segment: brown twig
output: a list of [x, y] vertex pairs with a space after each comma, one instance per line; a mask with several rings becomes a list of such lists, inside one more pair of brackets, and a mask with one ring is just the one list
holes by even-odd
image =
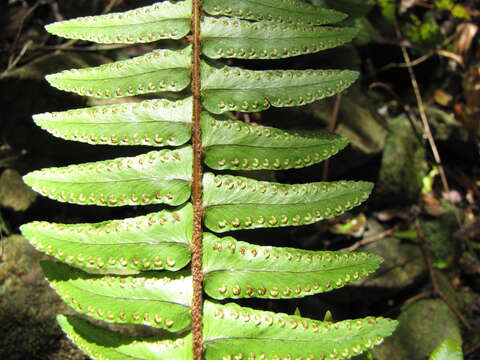
[[434, 9], [435, 7], [435, 5], [427, 3], [428, 2], [420, 1], [416, 1], [415, 4], [417, 6], [426, 7], [424, 8]]
[[5, 72], [7, 72], [14, 68], [17, 64], [23, 57], [29, 48], [33, 43], [33, 41], [32, 40], [28, 40], [23, 46], [19, 53], [11, 62], [8, 66]]
[[436, 54], [436, 50], [432, 52], [424, 55], [414, 60], [409, 64], [405, 63], [390, 63], [382, 67], [377, 72], [381, 72], [395, 68], [406, 68], [409, 66], [416, 66], [422, 63], [430, 58]]
[[20, 60], [26, 52], [27, 45], [23, 46], [18, 57], [14, 54], [21, 36], [26, 19], [33, 13], [40, 4], [40, 2], [37, 2], [29, 9], [23, 17], [11, 47], [11, 52], [6, 70], [3, 72], [5, 73], [11, 70]]
[[413, 67], [418, 65], [424, 62], [434, 56], [437, 55], [449, 58], [453, 60], [461, 65], [465, 65], [463, 59], [460, 55], [441, 49], [436, 49], [411, 61], [410, 64], [405, 62], [401, 63], [391, 63], [384, 66], [379, 69], [378, 72], [383, 72], [395, 68], [404, 68]]
[[[400, 45], [405, 62], [407, 65], [407, 69], [409, 74], [416, 99], [420, 116], [423, 126], [425, 135], [427, 138], [437, 166], [438, 166], [443, 188], [445, 192], [449, 192], [450, 190], [439, 152], [432, 134], [422, 98], [417, 80], [411, 64], [411, 60], [407, 50], [405, 46], [402, 44]], [[403, 38], [399, 28], [397, 21], [395, 21], [395, 28], [397, 37], [399, 40]]]
[[118, 0], [110, 0], [106, 7], [103, 9], [102, 14], [105, 14], [111, 11], [117, 4]]
[[466, 357], [471, 355], [479, 350], [480, 350], [480, 343], [479, 343], [473, 347], [469, 349], [464, 352], [464, 356]]
[[[331, 120], [328, 128], [329, 132], [334, 132], [336, 128], [342, 99], [342, 93], [341, 93], [336, 96]], [[325, 181], [328, 179], [329, 173], [329, 159], [326, 159], [324, 163], [322, 179]]]
[[433, 291], [425, 291], [409, 298], [403, 302], [403, 305], [407, 305], [413, 303], [417, 301], [431, 296], [435, 294], [434, 293]]
[[440, 288], [437, 281], [432, 263], [431, 257], [425, 238], [425, 236], [421, 227], [417, 221], [415, 225], [415, 228], [417, 232], [417, 237], [419, 241], [420, 248], [422, 252], [429, 274], [432, 285], [434, 291], [447, 305], [450, 309], [458, 318], [464, 325], [468, 330], [472, 330], [473, 328], [460, 311], [453, 305]]
[[378, 241], [383, 239], [394, 234], [398, 229], [400, 227], [397, 225], [383, 232], [373, 236], [365, 238], [359, 241], [352, 245], [352, 246], [341, 249], [340, 251], [345, 251], [349, 252], [357, 250], [360, 247], [364, 245]]

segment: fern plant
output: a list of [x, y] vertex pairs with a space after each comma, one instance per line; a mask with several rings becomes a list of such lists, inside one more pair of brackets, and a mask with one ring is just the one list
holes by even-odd
[[[189, 39], [174, 49], [159, 49], [145, 55], [92, 68], [64, 71], [46, 78], [56, 88], [94, 97], [111, 98], [166, 92], [164, 98], [36, 115], [34, 121], [57, 137], [94, 144], [164, 146], [173, 147], [137, 156], [35, 171], [23, 178], [33, 189], [50, 198], [75, 204], [109, 206], [163, 204], [172, 207], [140, 217], [86, 224], [30, 223], [22, 226], [22, 232], [36, 248], [60, 260], [41, 264], [52, 287], [75, 311], [105, 322], [144, 325], [165, 330], [164, 335], [141, 338], [128, 337], [75, 316], [58, 316], [60, 326], [74, 343], [94, 359], [216, 359], [229, 360], [346, 359], [378, 344], [395, 329], [395, 321], [374, 317], [336, 322], [310, 320], [299, 316], [256, 310], [219, 300], [248, 298], [289, 299], [329, 291], [367, 276], [381, 264], [379, 256], [363, 253], [319, 252], [282, 247], [260, 246], [217, 235], [226, 231], [305, 225], [336, 216], [366, 201], [372, 188], [371, 183], [347, 181], [287, 185], [205, 170], [275, 170], [300, 168], [320, 162], [346, 147], [348, 140], [340, 136], [318, 132], [288, 131], [236, 121], [227, 116], [229, 111], [258, 112], [273, 107], [300, 106], [341, 92], [356, 80], [357, 72], [344, 70], [253, 70], [221, 65], [214, 59], [277, 59], [313, 53], [349, 42], [357, 32], [352, 28], [324, 26], [344, 19], [343, 13], [315, 7], [301, 0], [185, 0], [159, 3], [123, 13], [80, 18], [48, 25], [47, 31], [63, 37], [105, 43], [143, 43], [166, 39]], [[181, 92], [174, 99], [170, 92]]]

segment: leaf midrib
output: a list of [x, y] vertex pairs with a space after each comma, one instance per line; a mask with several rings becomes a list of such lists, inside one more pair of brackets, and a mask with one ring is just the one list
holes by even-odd
[[129, 23], [109, 25], [102, 25], [88, 24], [88, 23], [81, 25], [68, 25], [66, 24], [63, 26], [69, 30], [79, 29], [83, 31], [84, 31], [87, 26], [89, 30], [90, 29], [93, 28], [97, 29], [110, 28], [110, 27], [114, 28], [134, 26], [142, 26], [151, 24], [155, 24], [166, 21], [172, 20], [176, 21], [178, 20], [182, 20], [189, 21], [189, 19], [187, 18], [162, 18], [162, 19], [154, 21], [150, 21], [137, 23]]
[[188, 179], [178, 178], [164, 178], [152, 177], [150, 178], [141, 178], [122, 180], [111, 180], [97, 181], [85, 182], [69, 181], [67, 180], [63, 181], [44, 179], [40, 180], [51, 183], [58, 183], [63, 184], [65, 183], [73, 185], [99, 184], [110, 183], [116, 183], [120, 182], [124, 183], [133, 182], [145, 182], [158, 180], [163, 181], [181, 181], [189, 183], [192, 181]]
[[[167, 120], [145, 121], [125, 121], [103, 122], [97, 122], [93, 121], [89, 122], [75, 122], [62, 119], [56, 120], [47, 120], [39, 119], [38, 121], [46, 123], [50, 122], [51, 123], [58, 123], [62, 125], [90, 125], [94, 126], [99, 125], [107, 125], [130, 124], [142, 124], [140, 125], [149, 124], [165, 123], [169, 124], [173, 123], [186, 124], [191, 124], [191, 121], [179, 120]], [[122, 116], [119, 114], [115, 116]]]
[[[313, 83], [306, 84], [292, 85], [273, 87], [252, 87], [244, 88], [246, 87], [224, 88], [217, 88], [219, 87], [211, 88], [207, 88], [201, 90], [204, 91], [244, 91], [250, 91], [254, 90], [256, 91], [260, 90], [264, 93], [266, 93], [265, 99], [269, 99], [274, 95], [268, 94], [269, 90], [280, 90], [294, 88], [301, 88], [303, 89], [307, 87], [316, 86], [328, 83], [335, 82], [343, 79], [332, 79], [330, 80], [326, 80]], [[265, 79], [262, 79], [257, 81], [259, 82]], [[226, 80], [227, 78], [222, 79]], [[321, 75], [316, 75], [319, 76]], [[271, 81], [274, 79], [270, 80]]]
[[276, 150], [298, 150], [296, 149], [302, 150], [306, 150], [317, 147], [332, 144], [326, 142], [326, 143], [310, 145], [300, 146], [293, 145], [291, 144], [287, 144], [283, 147], [279, 146], [265, 146], [261, 144], [256, 145], [248, 144], [231, 143], [219, 144], [215, 144], [204, 146], [204, 149], [226, 146], [229, 147], [244, 147], [253, 149], [258, 148]]
[[301, 271], [292, 271], [282, 270], [278, 271], [274, 270], [266, 270], [244, 269], [218, 269], [205, 272], [205, 274], [209, 274], [217, 272], [238, 272], [251, 273], [249, 272], [258, 273], [269, 273], [292, 274], [304, 274], [322, 272], [327, 272], [347, 270], [352, 267], [356, 266], [360, 266], [363, 264], [356, 264], [352, 265], [347, 265], [339, 267], [315, 270]]
[[[90, 78], [74, 78], [65, 76], [61, 73], [57, 76], [51, 78], [53, 79], [63, 81], [72, 81], [76, 82], [89, 81], [104, 81], [119, 80], [123, 80], [127, 78], [132, 78], [139, 77], [145, 75], [152, 74], [164, 71], [181, 70], [188, 70], [190, 67], [170, 67], [168, 68], [162, 68], [151, 71], [144, 72], [128, 75], [122, 75], [123, 71], [117, 71], [121, 73], [114, 77], [94, 78], [96, 77]], [[107, 70], [102, 69], [102, 71], [108, 72], [115, 71], [114, 69], [105, 69]], [[90, 73], [84, 72], [88, 75]], [[141, 65], [140, 63], [135, 65]], [[110, 63], [113, 64], [115, 63]], [[128, 66], [130, 65], [125, 65]]]
[[[103, 294], [99, 294], [87, 289], [85, 289], [76, 285], [69, 281], [68, 285], [74, 288], [79, 291], [87, 293], [93, 295], [107, 298], [112, 299], [116, 299], [134, 301], [146, 301], [164, 303], [169, 303], [173, 304], [187, 308], [190, 308], [190, 306], [185, 304], [178, 303], [174, 301], [162, 300], [158, 299], [138, 298], [128, 298], [116, 296], [107, 295]], [[81, 279], [84, 280], [85, 282], [85, 279]]]
[[175, 241], [148, 242], [130, 242], [108, 243], [90, 243], [78, 241], [74, 241], [65, 239], [60, 239], [49, 234], [48, 235], [49, 239], [63, 243], [78, 244], [90, 246], [106, 246], [129, 245], [155, 245], [172, 244], [176, 244], [181, 245], [184, 247], [189, 248], [189, 244], [185, 242]]
[[[258, 337], [244, 337], [220, 337], [212, 339], [207, 339], [203, 341], [206, 343], [212, 343], [217, 341], [236, 340], [246, 340], [269, 341], [288, 342], [303, 343], [321, 343], [327, 341], [323, 338], [316, 340], [309, 340], [287, 339], [276, 338]], [[332, 343], [335, 343], [348, 341], [355, 337], [338, 337], [338, 336], [333, 339], [327, 340]]]
[[[335, 200], [336, 197], [347, 196], [351, 194], [339, 194], [333, 195], [310, 202], [292, 203], [274, 203], [248, 202], [242, 203], [238, 202], [222, 203], [217, 204], [205, 205], [205, 208], [223, 206], [271, 206], [269, 207], [278, 206], [285, 206], [300, 205], [307, 206], [311, 205], [328, 200]], [[306, 194], [307, 197], [310, 194]], [[356, 189], [352, 189], [352, 191], [354, 190]]]

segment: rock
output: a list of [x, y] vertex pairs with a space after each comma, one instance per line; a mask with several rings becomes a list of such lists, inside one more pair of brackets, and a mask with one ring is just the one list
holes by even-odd
[[470, 167], [472, 163], [478, 163], [480, 159], [478, 151], [478, 138], [470, 131], [461, 124], [456, 118], [454, 113], [444, 111], [434, 106], [427, 106], [426, 111], [433, 135], [436, 141], [444, 163], [453, 162], [456, 164], [465, 164]]
[[447, 141], [452, 140], [462, 142], [466, 142], [469, 140], [469, 136], [468, 132], [456, 119], [454, 113], [448, 112], [448, 113], [436, 107], [432, 106], [426, 106], [426, 112], [433, 134], [434, 138], [438, 141]]
[[[388, 237], [366, 245], [358, 250], [380, 255], [384, 260], [379, 270], [363, 281], [361, 285], [389, 290], [384, 293], [385, 297], [389, 293], [391, 294], [415, 284], [422, 276], [426, 270], [424, 260], [420, 248], [415, 244], [393, 237]], [[380, 234], [384, 229], [376, 220], [369, 219], [369, 230], [364, 237], [370, 237]]]
[[38, 261], [47, 257], [35, 251], [21, 235], [13, 235], [3, 240], [5, 250], [0, 267], [0, 331], [3, 335], [0, 339], [0, 358], [11, 360], [65, 360], [86, 360], [87, 358], [67, 340], [58, 326], [55, 319], [57, 313], [66, 312], [71, 312], [49, 286], [44, 278]]
[[393, 205], [398, 206], [409, 204], [417, 201], [420, 192], [422, 188], [422, 180], [428, 170], [428, 166], [426, 160], [426, 156], [423, 144], [419, 142], [408, 120], [404, 116], [388, 120], [389, 132], [385, 144], [378, 180], [374, 197], [374, 202], [376, 206], [380, 207]]
[[[393, 237], [385, 237], [385, 238], [363, 246], [358, 249], [359, 252], [367, 252], [381, 256], [384, 260], [379, 269], [375, 272], [371, 274], [365, 279], [328, 293], [321, 294], [323, 300], [337, 305], [342, 304], [350, 307], [354, 301], [356, 308], [368, 307], [371, 304], [381, 300], [389, 299], [405, 289], [411, 288], [419, 283], [425, 276], [426, 272], [426, 268], [420, 248], [415, 244]], [[368, 238], [378, 235], [386, 230], [382, 225], [372, 218], [368, 220], [367, 231], [363, 237]]]
[[424, 233], [425, 239], [429, 248], [434, 264], [443, 267], [453, 262], [460, 254], [460, 244], [453, 236], [454, 232], [458, 229], [458, 222], [454, 212], [449, 212], [434, 219], [423, 219], [420, 221], [421, 227]]
[[17, 211], [23, 211], [27, 210], [36, 198], [37, 194], [26, 185], [17, 171], [10, 169], [6, 169], [0, 176], [0, 206], [7, 207]]
[[[384, 147], [387, 134], [387, 130], [385, 122], [381, 116], [374, 110], [371, 102], [360, 89], [358, 86], [352, 86], [342, 97], [340, 110], [337, 121], [338, 125], [335, 132], [349, 138], [353, 146], [366, 154], [376, 154], [382, 151]], [[307, 108], [315, 118], [321, 120], [324, 124], [328, 125], [331, 120], [335, 98], [330, 98], [322, 101], [315, 102]]]
[[378, 347], [373, 350], [376, 359], [381, 360], [423, 360], [429, 356], [443, 341], [449, 338], [454, 340], [461, 344], [462, 340], [458, 322], [455, 316], [444, 302], [438, 299], [427, 299], [418, 301], [405, 307], [398, 319], [399, 325], [393, 336], [387, 338], [384, 344]]

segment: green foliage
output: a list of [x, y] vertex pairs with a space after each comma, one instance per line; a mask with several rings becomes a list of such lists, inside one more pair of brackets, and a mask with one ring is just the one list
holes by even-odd
[[45, 78], [51, 85], [61, 90], [74, 92], [78, 94], [100, 98], [109, 98], [140, 95], [165, 91], [180, 91], [186, 88], [190, 83], [190, 68], [191, 50], [188, 46], [185, 50], [174, 51], [168, 50], [155, 50], [145, 55], [130, 59], [103, 65], [93, 68], [67, 70], [57, 74], [49, 75]]
[[288, 131], [259, 125], [253, 126], [240, 121], [229, 120], [225, 118], [217, 117], [203, 113], [201, 125], [204, 150], [204, 161], [210, 168], [219, 170], [228, 169], [236, 170], [240, 169], [244, 170], [267, 169], [274, 170], [281, 167], [285, 169], [294, 168], [301, 168], [318, 163], [332, 156], [348, 145], [348, 140], [344, 137], [324, 132]]
[[191, 139], [191, 128], [192, 106], [191, 97], [183, 100], [170, 101], [165, 99], [149, 100], [137, 103], [129, 103], [117, 105], [98, 106], [62, 112], [38, 114], [33, 117], [37, 125], [56, 136], [68, 140], [79, 141], [91, 144], [120, 145], [176, 146], [186, 144]]
[[395, 21], [396, 11], [396, 5], [394, 0], [378, 0], [378, 3], [381, 9], [382, 14], [389, 22], [393, 22]]
[[222, 15], [244, 19], [261, 21], [264, 20], [271, 21], [276, 23], [322, 25], [338, 22], [345, 19], [346, 15], [342, 13], [328, 9], [313, 6], [301, 0], [261, 0], [263, 1], [249, 0], [226, 1], [220, 0], [203, 0], [203, 10], [210, 15]]
[[463, 360], [463, 354], [461, 346], [457, 341], [452, 339], [448, 338], [437, 347], [432, 353], [429, 358], [429, 360]]
[[466, 8], [460, 4], [456, 4], [453, 0], [439, 0], [435, 2], [435, 6], [439, 9], [449, 11], [454, 17], [468, 20], [472, 19]]
[[[25, 182], [41, 194], [59, 201], [85, 205], [114, 206], [162, 204], [175, 207], [141, 216], [92, 224], [65, 224], [38, 222], [23, 225], [21, 230], [35, 247], [61, 261], [42, 263], [47, 279], [63, 300], [79, 313], [107, 322], [144, 325], [165, 330], [168, 335], [157, 337], [129, 337], [92, 324], [76, 316], [59, 316], [58, 321], [69, 338], [94, 359], [192, 359], [191, 308], [193, 303], [192, 274], [190, 268], [194, 206], [189, 201], [193, 186], [202, 184], [205, 228], [218, 233], [234, 230], [303, 225], [340, 215], [365, 201], [372, 190], [372, 183], [344, 181], [288, 185], [208, 172], [200, 179], [191, 175], [195, 158], [191, 143], [192, 125], [199, 124], [202, 133], [203, 161], [211, 170], [276, 170], [300, 168], [319, 163], [343, 149], [349, 141], [343, 137], [321, 132], [288, 131], [236, 121], [222, 114], [229, 111], [256, 112], [273, 107], [300, 106], [340, 93], [357, 79], [358, 73], [347, 70], [249, 70], [215, 63], [212, 58], [275, 59], [313, 53], [350, 42], [358, 31], [347, 27], [318, 26], [342, 21], [346, 16], [337, 11], [320, 8], [299, 0], [204, 0], [201, 24], [202, 59], [192, 59], [192, 47], [155, 50], [146, 55], [93, 68], [66, 71], [48, 76], [46, 80], [59, 89], [93, 97], [112, 98], [166, 92], [182, 92], [177, 99], [162, 99], [34, 115], [36, 124], [59, 138], [92, 144], [166, 146], [178, 148], [151, 151], [143, 155], [35, 171], [25, 176]], [[322, 252], [251, 244], [203, 232], [203, 291], [213, 299], [250, 298], [289, 299], [325, 292], [364, 278], [377, 269], [382, 260], [377, 256], [364, 253]], [[203, 350], [205, 359], [345, 359], [360, 354], [378, 344], [393, 332], [397, 322], [387, 319], [371, 317], [337, 322], [311, 320], [294, 315], [279, 314], [205, 300], [203, 311]], [[76, 19], [48, 25], [47, 30], [62, 37], [106, 43], [141, 43], [184, 38], [191, 30], [192, 1], [185, 0], [160, 3], [124, 13]], [[193, 101], [188, 89], [193, 78], [200, 77], [203, 114], [192, 112]], [[192, 60], [200, 62], [200, 73], [193, 73]]]
[[410, 15], [410, 22], [406, 23], [404, 31], [405, 35], [409, 38], [414, 42], [419, 43], [438, 43], [441, 36], [440, 29], [437, 23], [433, 17], [425, 16], [423, 20], [414, 15]]
[[220, 239], [206, 232], [204, 240], [204, 258], [205, 290], [207, 294], [216, 299], [257, 297], [266, 298], [292, 298], [329, 291], [365, 277], [372, 272], [376, 270], [382, 261], [378, 256], [364, 253], [319, 252], [295, 249], [259, 246], [237, 241], [231, 237]]
[[264, 182], [242, 177], [225, 175], [214, 175], [207, 172], [204, 177], [204, 194], [203, 203], [205, 210], [205, 226], [211, 230], [221, 232], [251, 228], [279, 227], [292, 225], [296, 226], [308, 224], [340, 215], [346, 211], [351, 209], [367, 199], [372, 189], [372, 184], [363, 182], [323, 182], [306, 184], [290, 185], [268, 182]]
[[230, 111], [256, 112], [265, 110], [271, 107], [289, 107], [303, 105], [337, 94], [352, 84], [358, 77], [358, 73], [347, 70], [271, 70], [259, 71], [247, 70], [235, 67], [228, 67], [216, 68], [203, 62], [202, 73], [203, 104], [205, 109], [215, 114], [219, 114]]

